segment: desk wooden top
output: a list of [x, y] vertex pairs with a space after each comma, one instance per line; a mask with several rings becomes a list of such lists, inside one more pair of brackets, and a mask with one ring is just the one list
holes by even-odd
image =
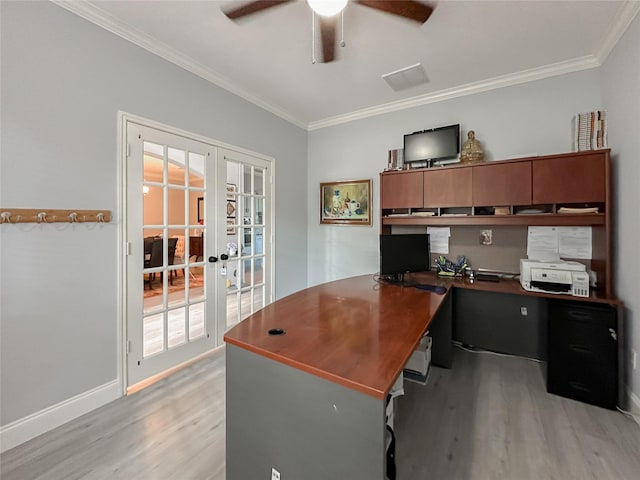
[[[377, 283], [372, 274], [331, 282], [306, 289], [278, 300], [255, 313], [227, 332], [224, 339], [228, 343], [380, 399], [384, 399], [427, 328], [446, 295], [440, 295], [421, 290]], [[285, 329], [284, 335], [269, 335], [268, 331], [275, 328]]]
[[523, 288], [518, 280], [512, 279], [501, 279], [497, 282], [475, 280], [472, 282], [467, 278], [462, 278], [440, 277], [434, 272], [424, 272], [426, 273], [406, 274], [406, 279], [420, 283], [443, 286], [449, 289], [454, 288], [461, 288], [479, 291], [543, 297], [559, 300], [565, 300], [581, 302], [603, 303], [615, 306], [622, 306], [622, 301], [613, 297], [604, 297], [591, 289], [589, 297], [578, 297], [565, 294], [555, 294], [549, 293], [528, 291]]

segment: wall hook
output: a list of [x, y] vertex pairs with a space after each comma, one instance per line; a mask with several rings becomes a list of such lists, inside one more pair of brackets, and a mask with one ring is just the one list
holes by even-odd
[[11, 215], [11, 213], [7, 211], [0, 213], [1, 224], [2, 223], [11, 223], [10, 219]]
[[40, 223], [48, 223], [47, 220], [47, 213], [45, 212], [39, 212], [37, 215], [37, 222]]
[[77, 217], [77, 213], [75, 212], [73, 212], [69, 214], [69, 218], [71, 223], [77, 223], [78, 221]]

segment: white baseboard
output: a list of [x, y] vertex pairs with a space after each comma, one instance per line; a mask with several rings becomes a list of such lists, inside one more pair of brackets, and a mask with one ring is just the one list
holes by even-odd
[[65, 423], [121, 397], [123, 393], [120, 381], [116, 380], [107, 383], [35, 413], [22, 418], [4, 426], [0, 427], [0, 452], [4, 452], [12, 448], [53, 429]]
[[628, 387], [627, 389], [627, 393], [629, 400], [629, 410], [633, 415], [634, 420], [640, 425], [640, 398], [633, 393]]

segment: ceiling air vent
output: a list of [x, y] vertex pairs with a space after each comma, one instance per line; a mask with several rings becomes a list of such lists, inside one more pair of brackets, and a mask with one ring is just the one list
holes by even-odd
[[428, 79], [421, 64], [419, 63], [382, 75], [382, 77], [394, 91], [398, 91], [413, 87], [428, 82]]

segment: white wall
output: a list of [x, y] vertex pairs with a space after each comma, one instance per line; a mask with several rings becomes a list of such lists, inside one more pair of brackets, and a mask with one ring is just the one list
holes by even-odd
[[[310, 132], [309, 136], [308, 227], [308, 277], [310, 285], [359, 274], [378, 272], [379, 196], [379, 174], [387, 165], [387, 150], [402, 147], [404, 133], [460, 122], [464, 140], [467, 130], [473, 129], [484, 147], [486, 160], [497, 160], [524, 154], [549, 154], [571, 151], [572, 118], [575, 113], [601, 108], [599, 77], [597, 69], [581, 72], [477, 94], [348, 123]], [[319, 225], [319, 184], [326, 181], [360, 179], [373, 178], [373, 227]]]
[[[609, 56], [601, 69], [603, 90], [603, 103], [608, 111], [608, 137], [613, 153], [613, 175], [616, 211], [615, 226], [615, 257], [617, 294], [626, 304], [626, 316], [628, 355], [633, 348], [640, 356], [640, 329], [637, 324], [640, 319], [640, 264], [638, 247], [640, 236], [640, 140], [638, 132], [640, 117], [640, 16], [637, 16]], [[640, 357], [637, 368], [626, 373], [634, 404], [635, 413], [640, 413]]]
[[[299, 203], [306, 198], [307, 132], [163, 60], [49, 2], [1, 2], [1, 84], [2, 106], [0, 203], [1, 207], [34, 208], [107, 209], [118, 213], [117, 111], [121, 110], [276, 158], [276, 188], [276, 298], [306, 287], [306, 227]], [[0, 356], [0, 424], [4, 426], [117, 380], [117, 326], [119, 320], [117, 282], [118, 249], [117, 226], [121, 219], [116, 216], [112, 223], [101, 225], [1, 225], [0, 230]]]

